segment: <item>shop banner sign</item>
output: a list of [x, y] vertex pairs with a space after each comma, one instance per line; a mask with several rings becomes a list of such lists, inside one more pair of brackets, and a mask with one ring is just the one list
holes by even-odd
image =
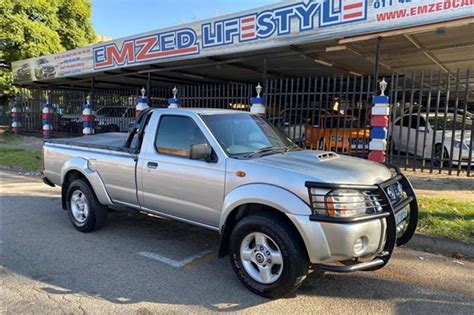
[[315, 0], [311, 1], [290, 1], [269, 6], [177, 27], [154, 31], [53, 55], [14, 62], [12, 66], [16, 82], [25, 82], [72, 76], [137, 65], [228, 54], [257, 50], [359, 35], [439, 22], [474, 16], [474, 0]]

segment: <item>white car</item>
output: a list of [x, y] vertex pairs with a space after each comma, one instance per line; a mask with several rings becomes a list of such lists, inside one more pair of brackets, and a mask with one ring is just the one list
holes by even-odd
[[[128, 132], [134, 125], [136, 113], [135, 107], [131, 106], [123, 106], [115, 105], [113, 106], [109, 106], [98, 109], [94, 114], [94, 126], [96, 133], [105, 132]], [[74, 114], [72, 115], [62, 115], [60, 123], [63, 129], [67, 131], [82, 130], [81, 123], [82, 125], [82, 114]]]
[[[446, 162], [452, 158], [452, 163], [458, 165], [460, 159], [461, 165], [467, 165], [469, 160], [474, 161], [474, 155], [471, 146], [471, 140], [472, 120], [466, 117], [463, 124], [463, 117], [459, 115], [439, 113], [420, 113], [419, 122], [416, 114], [405, 114], [397, 119], [394, 124], [391, 139], [395, 150], [409, 153], [425, 159], [430, 159], [433, 155], [433, 164], [439, 166], [443, 161]], [[451, 153], [451, 146], [453, 149]]]

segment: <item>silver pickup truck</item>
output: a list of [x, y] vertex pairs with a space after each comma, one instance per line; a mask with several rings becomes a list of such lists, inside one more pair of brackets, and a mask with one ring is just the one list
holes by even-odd
[[380, 269], [388, 262], [395, 246], [404, 244], [410, 240], [416, 228], [418, 212], [417, 202], [411, 184], [397, 169], [362, 159], [321, 151], [302, 150], [262, 117], [250, 113], [227, 110], [178, 108], [144, 110], [129, 134], [116, 133], [102, 134], [79, 138], [46, 140], [43, 150], [44, 158], [44, 183], [62, 186], [62, 204], [75, 228], [82, 232], [89, 232], [104, 226], [109, 209], [126, 207], [147, 213], [175, 219], [216, 231], [221, 235], [219, 256], [229, 255], [231, 264], [240, 281], [250, 290], [262, 296], [276, 298], [296, 290], [309, 273], [321, 274], [325, 271], [342, 272]]

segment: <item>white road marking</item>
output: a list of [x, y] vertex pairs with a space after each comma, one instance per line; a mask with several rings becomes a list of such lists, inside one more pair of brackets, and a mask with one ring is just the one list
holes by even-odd
[[138, 252], [137, 254], [141, 256], [161, 262], [169, 265], [176, 268], [181, 268], [195, 260], [203, 257], [213, 252], [212, 250], [205, 250], [195, 255], [179, 260], [175, 260], [155, 253], [146, 251]]

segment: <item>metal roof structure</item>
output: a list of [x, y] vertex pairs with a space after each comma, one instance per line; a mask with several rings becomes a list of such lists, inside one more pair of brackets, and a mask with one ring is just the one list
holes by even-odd
[[[25, 87], [88, 89], [93, 78], [95, 88], [113, 88], [142, 86], [148, 83], [201, 84], [212, 82], [257, 82], [267, 77], [293, 77], [337, 75], [366, 75], [372, 73], [378, 57], [379, 75], [415, 70], [431, 70], [445, 73], [458, 69], [465, 70], [474, 66], [474, 0], [429, 0], [417, 1], [387, 0], [315, 0], [301, 2], [289, 1], [208, 20], [146, 33], [57, 54], [14, 62], [12, 66], [17, 85]], [[469, 84], [474, 87], [474, 79]]]

